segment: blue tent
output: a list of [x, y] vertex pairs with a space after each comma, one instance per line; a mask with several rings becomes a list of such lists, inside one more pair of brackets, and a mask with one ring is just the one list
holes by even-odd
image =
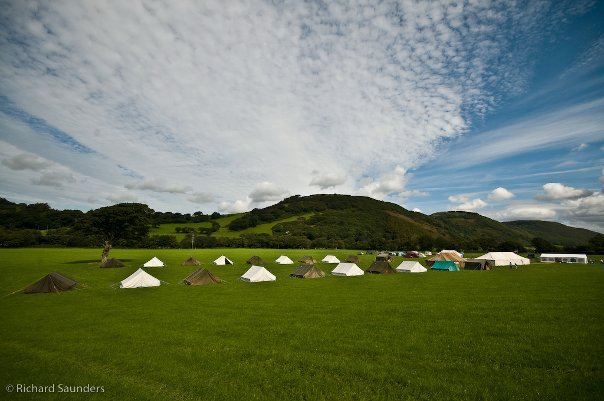
[[451, 271], [458, 271], [460, 270], [458, 266], [452, 261], [435, 261], [431, 268], [432, 270]]

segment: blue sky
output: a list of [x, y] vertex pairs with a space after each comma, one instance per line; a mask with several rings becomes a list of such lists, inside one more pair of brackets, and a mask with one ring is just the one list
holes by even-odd
[[120, 202], [144, 202], [157, 210], [238, 212], [269, 205], [293, 194], [340, 193], [370, 196], [427, 213], [450, 210], [470, 210], [499, 220], [532, 219], [551, 220], [604, 232], [604, 169], [604, 3], [592, 1], [335, 1], [327, 2], [210, 1], [186, 2], [0, 1], [0, 183], [3, 197], [20, 202], [46, 202], [57, 208], [89, 209]]

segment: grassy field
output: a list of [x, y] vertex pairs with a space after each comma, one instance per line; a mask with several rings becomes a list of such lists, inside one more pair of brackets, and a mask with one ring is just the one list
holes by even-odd
[[[306, 218], [312, 217], [313, 213], [309, 213], [275, 221], [270, 223], [260, 224], [254, 227], [239, 231], [233, 231], [229, 230], [228, 225], [234, 220], [243, 214], [235, 214], [222, 217], [215, 220], [221, 226], [219, 230], [212, 234], [214, 237], [238, 237], [243, 234], [272, 234], [272, 228], [279, 223], [294, 221], [301, 217]], [[175, 235], [179, 241], [185, 238], [186, 234], [176, 232], [176, 227], [207, 228], [211, 227], [211, 222], [203, 222], [201, 223], [179, 223], [161, 224], [158, 228], [151, 228], [150, 235]]]
[[[295, 266], [279, 266], [271, 262], [283, 253], [295, 260], [305, 253], [320, 259], [328, 252], [344, 259], [351, 251], [306, 251], [249, 249], [175, 250], [111, 250], [111, 255], [127, 263], [123, 269], [99, 269], [94, 262], [100, 255], [100, 249], [0, 249], [0, 317], [0, 384], [55, 385], [55, 393], [1, 393], [5, 400], [395, 400], [604, 400], [604, 265], [535, 265], [489, 271], [434, 272], [346, 278], [329, 276], [323, 279], [301, 280], [287, 277]], [[11, 294], [51, 271], [59, 271], [81, 283], [77, 290], [60, 294]], [[167, 267], [146, 270], [166, 283], [157, 288], [121, 290], [115, 285], [154, 255], [165, 261]], [[180, 283], [195, 268], [178, 265], [191, 254], [226, 282], [215, 286], [189, 287]], [[248, 268], [244, 261], [256, 253], [268, 262], [267, 268], [277, 276], [277, 282], [250, 284], [237, 279]], [[104, 393], [70, 394], [58, 393], [58, 384], [73, 386], [103, 386]], [[211, 261], [223, 253], [236, 262], [234, 266], [212, 266]], [[367, 268], [373, 256], [364, 254], [360, 267]], [[320, 264], [327, 273], [333, 266]]]

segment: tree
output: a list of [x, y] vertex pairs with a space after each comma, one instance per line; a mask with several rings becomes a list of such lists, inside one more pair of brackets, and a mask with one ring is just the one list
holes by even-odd
[[589, 240], [589, 244], [592, 249], [592, 251], [599, 254], [604, 253], [604, 234], [597, 234]]
[[548, 241], [540, 237], [536, 237], [531, 240], [532, 245], [535, 247], [535, 251], [539, 253], [547, 252], [551, 252], [556, 250], [556, 246]]
[[508, 240], [502, 242], [498, 245], [498, 249], [502, 251], [523, 252], [526, 250], [524, 245], [522, 242], [514, 240]]
[[100, 241], [104, 242], [101, 264], [108, 258], [109, 251], [113, 245], [122, 245], [129, 246], [139, 244], [147, 236], [154, 211], [146, 205], [138, 203], [124, 203], [101, 208], [86, 213], [85, 217], [79, 221], [75, 228], [81, 234], [94, 236]]

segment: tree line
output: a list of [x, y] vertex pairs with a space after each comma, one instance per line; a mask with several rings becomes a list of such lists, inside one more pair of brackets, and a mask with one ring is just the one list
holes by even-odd
[[[406, 211], [397, 205], [382, 202], [376, 207], [378, 201], [344, 196], [318, 196], [307, 198], [291, 197], [272, 207], [253, 211], [232, 222], [229, 229], [237, 231], [251, 223], [273, 221], [312, 212], [310, 217], [274, 224], [272, 234], [242, 234], [237, 237], [223, 237], [213, 235], [221, 226], [215, 221], [221, 214], [204, 215], [201, 211], [190, 214], [156, 212], [143, 203], [124, 203], [84, 212], [75, 210], [57, 211], [44, 204], [17, 204], [0, 198], [0, 247], [28, 247], [37, 246], [60, 247], [100, 247], [107, 241], [111, 246], [131, 248], [208, 248], [216, 247], [285, 248], [326, 248], [412, 250], [457, 249], [468, 251], [488, 251], [492, 250], [524, 252], [529, 248], [539, 252], [573, 252], [604, 253], [604, 235], [599, 234], [583, 245], [562, 247], [539, 237], [527, 241], [498, 237], [493, 230], [454, 236], [430, 231], [426, 216]], [[165, 223], [182, 224], [174, 231], [187, 234], [180, 241], [176, 235], [149, 235], [150, 228]], [[211, 221], [211, 226], [196, 229], [185, 224]], [[391, 216], [402, 213], [401, 209], [410, 217], [408, 222]]]

